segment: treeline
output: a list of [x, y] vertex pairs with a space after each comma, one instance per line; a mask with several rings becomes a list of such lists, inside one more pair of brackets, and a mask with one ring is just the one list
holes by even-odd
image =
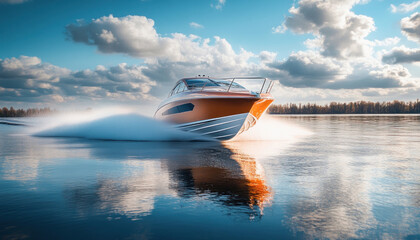
[[4, 107], [0, 109], [0, 117], [29, 117], [45, 115], [57, 112], [56, 110], [51, 110], [51, 109], [47, 107], [43, 108], [30, 108], [25, 110], [23, 109], [14, 109], [13, 107], [7, 108], [8, 107]]
[[406, 113], [420, 113], [420, 102], [417, 98], [417, 101], [413, 102], [412, 101], [408, 102], [400, 101], [395, 100], [391, 102], [379, 102], [361, 101], [346, 103], [342, 103], [332, 102], [328, 104], [322, 105], [313, 104], [309, 103], [305, 104], [295, 104], [291, 103], [285, 104], [273, 105], [267, 110], [271, 114], [383, 114]]

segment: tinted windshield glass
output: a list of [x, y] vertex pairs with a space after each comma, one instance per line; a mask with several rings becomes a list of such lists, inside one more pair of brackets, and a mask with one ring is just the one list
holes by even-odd
[[231, 88], [239, 88], [246, 89], [243, 86], [235, 82], [232, 83], [232, 80], [212, 80], [215, 82], [219, 85], [221, 86], [225, 86], [229, 87], [231, 84]]
[[211, 86], [220, 86], [214, 82], [209, 80], [210, 79], [187, 79], [185, 80], [189, 88], [190, 87], [203, 87], [205, 85], [206, 87]]

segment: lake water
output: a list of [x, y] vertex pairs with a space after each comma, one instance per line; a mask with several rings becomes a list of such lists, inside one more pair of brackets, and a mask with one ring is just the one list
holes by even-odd
[[151, 142], [90, 140], [78, 138], [58, 138], [36, 137], [24, 133], [28, 127], [0, 124], [0, 238], [5, 239], [182, 239], [346, 239], [420, 239], [420, 115], [382, 115], [336, 116], [320, 115], [316, 116], [273, 116], [258, 123], [259, 130], [253, 132], [255, 139], [248, 137], [227, 143], [207, 142]]

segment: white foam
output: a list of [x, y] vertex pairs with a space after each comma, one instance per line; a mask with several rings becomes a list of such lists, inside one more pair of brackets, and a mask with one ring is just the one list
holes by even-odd
[[232, 141], [278, 141], [296, 139], [302, 137], [307, 136], [312, 134], [312, 132], [297, 125], [289, 121], [279, 118], [275, 116], [271, 116], [267, 114], [265, 114], [257, 121], [256, 125], [251, 128], [247, 131], [235, 137]]
[[[27, 123], [31, 127], [25, 132], [36, 136], [51, 137], [69, 137], [104, 140], [139, 141], [215, 141], [213, 139], [197, 134], [181, 131], [166, 123], [149, 117], [134, 113], [132, 109], [124, 108], [107, 108], [93, 111], [79, 112], [74, 112], [47, 117], [33, 119]], [[272, 116], [264, 115], [255, 126], [231, 140], [235, 142], [242, 141], [272, 141], [297, 139], [311, 134], [310, 132], [290, 122]]]
[[170, 125], [160, 121], [147, 117], [132, 113], [130, 114], [125, 114], [115, 115], [79, 122], [67, 123], [38, 131], [34, 133], [35, 136], [50, 137], [70, 137], [102, 140], [133, 141], [209, 141], [210, 139], [203, 136], [178, 130], [174, 128]]

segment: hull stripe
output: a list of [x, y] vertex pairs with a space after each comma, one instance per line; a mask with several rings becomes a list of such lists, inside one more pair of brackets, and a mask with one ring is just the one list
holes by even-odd
[[232, 120], [219, 123], [210, 125], [208, 125], [201, 127], [191, 130], [189, 131], [195, 131], [211, 127], [220, 125], [234, 122], [239, 121], [244, 119], [234, 119], [236, 120]]
[[227, 135], [212, 137], [218, 139], [222, 138], [226, 138], [226, 140], [230, 139], [230, 138], [235, 136], [237, 134], [236, 133], [232, 134], [229, 134]]
[[204, 135], [212, 134], [215, 133], [231, 129], [237, 127], [241, 127], [242, 125], [240, 124], [238, 125], [236, 125], [222, 129], [217, 130], [205, 133], [201, 133]]
[[181, 124], [180, 124], [175, 127], [182, 129], [180, 128], [185, 128], [194, 126], [201, 125], [203, 124], [213, 122], [218, 120], [216, 119], [212, 120], [211, 118], [210, 120], [206, 120], [198, 122], [191, 123]]
[[240, 118], [243, 116], [241, 115], [246, 115], [249, 113], [244, 113], [240, 114], [232, 115], [228, 116], [215, 118], [203, 120], [198, 121], [194, 122], [179, 124], [175, 126], [179, 127], [190, 126], [199, 124], [204, 123], [212, 122], [214, 121], [221, 120], [229, 118], [236, 118], [234, 117]]

